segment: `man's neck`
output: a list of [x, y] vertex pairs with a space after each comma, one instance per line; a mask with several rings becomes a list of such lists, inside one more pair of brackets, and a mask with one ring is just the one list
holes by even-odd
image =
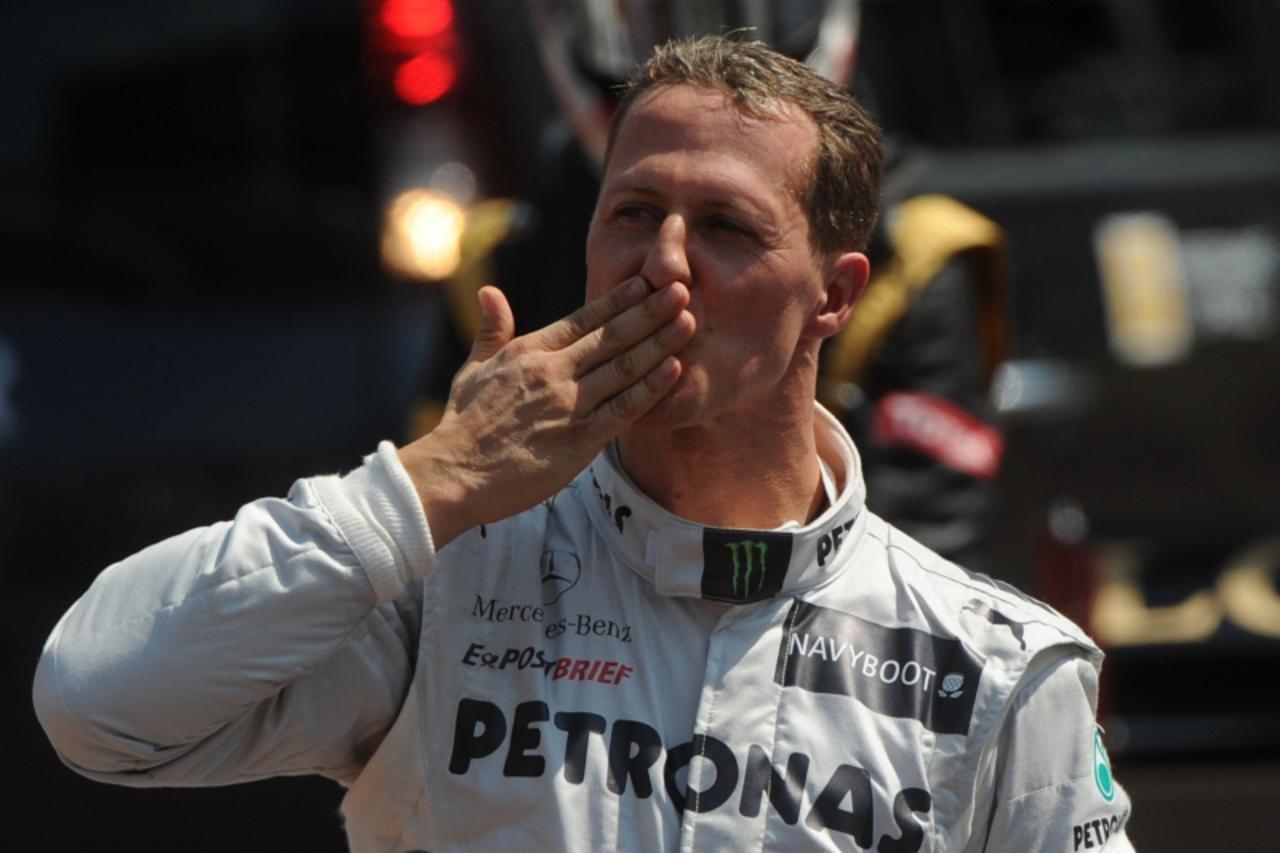
[[747, 425], [730, 419], [711, 425], [667, 431], [633, 428], [618, 438], [622, 466], [639, 489], [671, 513], [705, 525], [729, 528], [771, 529], [793, 520], [804, 524], [820, 511], [824, 502], [814, 431], [812, 403], [804, 412], [772, 423]]

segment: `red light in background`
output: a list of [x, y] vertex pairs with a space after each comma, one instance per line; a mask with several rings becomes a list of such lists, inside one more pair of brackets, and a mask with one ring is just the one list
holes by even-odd
[[457, 65], [449, 54], [432, 52], [419, 55], [407, 61], [398, 68], [394, 80], [394, 87], [397, 95], [405, 102], [414, 105], [425, 105], [438, 99], [448, 92], [457, 78]]
[[366, 62], [371, 76], [384, 85], [389, 84], [397, 100], [414, 107], [431, 104], [445, 97], [459, 82], [463, 69], [463, 46], [456, 30], [458, 24], [454, 0], [366, 0], [368, 12], [365, 19], [367, 43]]
[[407, 39], [426, 38], [442, 34], [452, 26], [454, 14], [451, 0], [387, 0], [382, 10], [382, 21], [387, 30], [394, 35]]

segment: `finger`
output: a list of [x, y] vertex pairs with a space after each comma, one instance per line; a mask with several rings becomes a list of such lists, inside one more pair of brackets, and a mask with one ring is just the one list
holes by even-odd
[[597, 407], [603, 402], [623, 393], [631, 386], [641, 381], [668, 357], [675, 354], [692, 339], [696, 326], [693, 315], [687, 311], [682, 312], [634, 346], [619, 353], [581, 378], [579, 399], [580, 409], [588, 411]]
[[679, 314], [689, 301], [689, 290], [682, 283], [674, 283], [648, 296], [640, 305], [632, 307], [586, 335], [567, 348], [566, 353], [574, 365], [576, 375], [582, 376], [633, 347], [658, 331]]
[[632, 385], [623, 392], [611, 398], [594, 412], [590, 420], [596, 431], [607, 438], [613, 437], [625, 427], [639, 419], [651, 409], [674, 387], [682, 372], [681, 363], [673, 356], [667, 356], [644, 376], [642, 380]]
[[477, 296], [481, 311], [481, 322], [474, 339], [468, 361], [477, 362], [484, 361], [491, 357], [510, 341], [514, 335], [514, 319], [509, 303], [501, 290], [492, 286], [485, 286], [478, 291]]
[[615, 287], [602, 296], [588, 303], [573, 313], [529, 335], [528, 339], [533, 345], [549, 350], [559, 350], [565, 348], [627, 309], [641, 302], [652, 290], [642, 277], [635, 277]]

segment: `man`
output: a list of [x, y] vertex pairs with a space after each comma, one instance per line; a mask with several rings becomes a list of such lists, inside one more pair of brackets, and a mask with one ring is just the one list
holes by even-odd
[[258, 500], [228, 523], [174, 537], [108, 569], [54, 630], [37, 673], [36, 709], [65, 762], [89, 777], [135, 785], [217, 784], [291, 773], [323, 773], [349, 786], [342, 812], [355, 850], [466, 849], [841, 849], [994, 851], [1126, 849], [1127, 798], [1114, 782], [1092, 717], [1099, 652], [1075, 627], [1043, 606], [943, 561], [867, 513], [856, 452], [836, 421], [813, 404], [819, 343], [840, 329], [869, 272], [862, 250], [873, 222], [880, 155], [875, 130], [854, 102], [807, 69], [758, 45], [707, 38], [665, 46], [641, 71], [619, 109], [588, 245], [588, 304], [569, 318], [519, 339], [502, 293], [482, 290], [483, 325], [437, 429], [398, 452], [387, 443], [348, 477], [300, 480], [287, 501]]

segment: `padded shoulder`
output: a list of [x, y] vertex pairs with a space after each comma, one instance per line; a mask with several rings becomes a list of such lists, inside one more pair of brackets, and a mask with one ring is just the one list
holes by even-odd
[[979, 573], [971, 572], [945, 559], [899, 530], [880, 520], [872, 534], [884, 547], [891, 572], [906, 594], [929, 614], [930, 619], [946, 633], [960, 639], [984, 657], [1002, 658], [1012, 670], [1024, 670], [1037, 655], [1055, 647], [1064, 652], [1082, 655], [1096, 666], [1100, 665], [1102, 653], [1090, 637], [1074, 623], [1050, 606], [1008, 584]]

